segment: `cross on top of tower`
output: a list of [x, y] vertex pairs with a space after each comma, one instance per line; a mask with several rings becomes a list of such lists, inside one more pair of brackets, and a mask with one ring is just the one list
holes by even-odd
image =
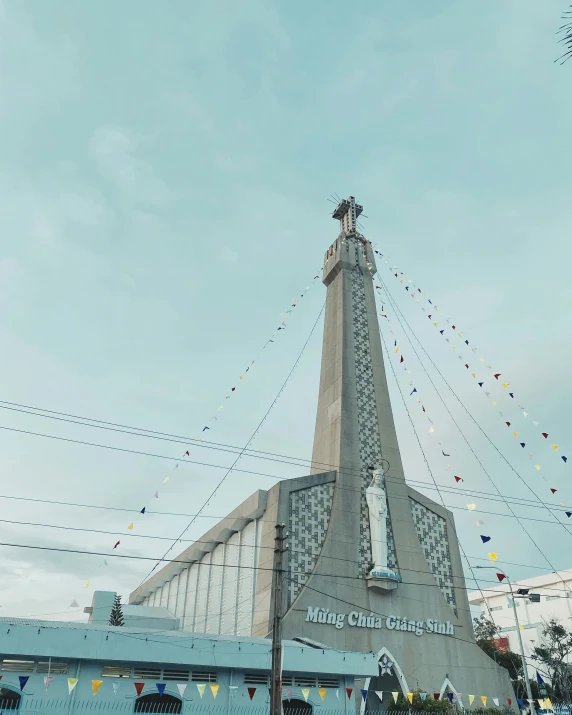
[[360, 204], [356, 204], [355, 197], [351, 196], [347, 199], [341, 200], [334, 211], [332, 217], [340, 221], [340, 231], [344, 234], [356, 233], [357, 229], [356, 227], [357, 219], [364, 209]]

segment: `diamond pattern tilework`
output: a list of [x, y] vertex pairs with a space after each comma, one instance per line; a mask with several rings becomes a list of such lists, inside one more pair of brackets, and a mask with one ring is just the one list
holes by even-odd
[[[382, 457], [371, 355], [369, 332], [365, 302], [365, 294], [364, 277], [359, 270], [353, 270], [351, 274], [354, 339], [359, 441], [362, 480], [361, 481], [362, 495], [360, 511], [361, 515], [360, 540], [360, 571], [365, 572], [371, 562], [371, 550], [369, 516], [365, 493], [371, 479], [370, 473], [366, 470], [369, 465], [380, 467]], [[391, 521], [388, 508], [387, 531], [388, 555], [388, 568], [398, 571], [397, 561]]]
[[289, 608], [306, 582], [315, 565], [321, 550], [330, 518], [334, 489], [334, 483], [329, 483], [291, 492], [289, 496], [289, 521], [288, 525], [289, 537], [289, 565], [290, 579], [288, 589], [288, 606]]
[[419, 540], [430, 568], [438, 583], [443, 596], [456, 614], [457, 609], [453, 584], [453, 577], [446, 520], [415, 500], [409, 499], [410, 507]]

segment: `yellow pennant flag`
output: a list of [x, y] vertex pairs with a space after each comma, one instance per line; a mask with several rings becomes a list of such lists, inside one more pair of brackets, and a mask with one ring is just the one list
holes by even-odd
[[221, 687], [217, 684], [210, 684], [210, 688], [214, 698], [216, 698], [218, 693], [219, 687]]
[[68, 685], [69, 694], [71, 694], [71, 693], [77, 684], [78, 680], [78, 678], [69, 678], [67, 679]]
[[484, 357], [479, 357], [480, 362], [481, 361], [484, 361]]
[[310, 690], [309, 688], [302, 688], [301, 691], [306, 702], [308, 701]]
[[400, 352], [399, 351], [399, 347], [397, 346], [394, 351], [396, 353]]
[[393, 698], [394, 698], [394, 702], [397, 703], [399, 692], [392, 692]]
[[434, 433], [434, 429], [432, 425], [429, 430], [429, 433]]
[[492, 405], [495, 406], [497, 405], [497, 402], [496, 401], [492, 401]]
[[197, 683], [197, 688], [201, 698], [203, 697], [205, 691], [206, 685], [207, 684], [201, 684]]
[[[170, 481], [170, 477], [168, 476], [164, 479], [163, 483], [166, 483]], [[201, 441], [200, 439], [196, 441]]]
[[103, 682], [102, 680], [92, 680], [92, 686], [93, 696], [97, 693], [101, 686]]
[[554, 444], [552, 446], [553, 450], [558, 450], [558, 445]]
[[487, 697], [488, 696], [481, 696], [481, 700], [484, 706], [486, 707]]
[[133, 530], [134, 528], [134, 523], [132, 523], [128, 526], [128, 530]]
[[462, 336], [462, 332], [458, 332], [458, 334], [461, 338]]
[[541, 469], [541, 465], [535, 465], [536, 470], [539, 471]]
[[90, 584], [90, 581], [88, 580], [85, 585], [84, 587], [85, 589], [89, 588]]
[[502, 383], [502, 387], [505, 389], [509, 387], [507, 386], [510, 384], [506, 383]]
[[545, 709], [548, 708], [552, 709], [552, 704], [550, 698], [546, 698], [544, 702], [545, 702]]
[[434, 322], [434, 326], [437, 327], [438, 326], [438, 322]]
[[325, 688], [319, 688], [318, 691], [320, 696], [322, 700], [322, 702], [325, 698], [327, 691]]
[[473, 695], [469, 694], [469, 705], [473, 705], [472, 704], [475, 698], [475, 695]]
[[452, 350], [455, 351], [456, 351], [456, 346], [452, 346]]
[[408, 692], [407, 695], [408, 698], [410, 703], [412, 703], [413, 698], [413, 694], [412, 692]]
[[476, 504], [467, 504], [467, 507], [469, 511], [472, 511], [476, 509]]
[[525, 410], [523, 413], [524, 417], [527, 417], [528, 415], [528, 414]]
[[476, 378], [476, 373], [472, 373], [472, 377], [475, 378]]
[[489, 559], [493, 562], [497, 560], [498, 558], [498, 554], [494, 552], [489, 552], [488, 557], [489, 555]]
[[517, 437], [518, 436], [518, 432], [514, 431], [513, 434], [513, 436]]

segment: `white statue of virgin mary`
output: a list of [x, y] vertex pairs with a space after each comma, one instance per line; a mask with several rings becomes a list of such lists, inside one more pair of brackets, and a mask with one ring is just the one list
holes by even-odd
[[369, 516], [372, 556], [374, 566], [371, 574], [388, 572], [387, 516], [388, 518], [387, 499], [382, 472], [378, 469], [374, 469], [372, 475], [372, 480], [370, 485], [366, 490], [366, 499], [369, 511]]

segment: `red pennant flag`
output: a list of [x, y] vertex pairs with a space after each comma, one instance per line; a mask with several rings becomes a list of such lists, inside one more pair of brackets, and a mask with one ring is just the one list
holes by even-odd
[[557, 491], [558, 490], [554, 488], [550, 488], [550, 492], [551, 490], [552, 494], [555, 494]]
[[422, 408], [423, 412], [427, 412], [426, 411], [423, 405], [422, 404]]
[[404, 362], [404, 358], [405, 357], [401, 356], [400, 361], [400, 363], [403, 363]]
[[544, 438], [548, 438], [549, 434], [548, 436], [548, 433], [543, 432], [542, 435]]
[[353, 690], [352, 688], [347, 687], [345, 689], [348, 699], [351, 699], [351, 697]]
[[465, 364], [465, 366], [468, 370], [469, 369], [469, 365], [467, 364]]
[[236, 387], [233, 387], [231, 391], [232, 391], [232, 392], [236, 390]]
[[436, 692], [434, 694], [434, 698], [435, 700], [439, 700], [440, 698], [440, 693]]
[[498, 573], [497, 571], [496, 575], [499, 582], [502, 582], [506, 577], [506, 575], [501, 573]]
[[256, 691], [256, 688], [254, 687], [248, 687], [248, 692], [250, 700], [252, 701], [253, 698]]
[[144, 682], [135, 682], [134, 684], [137, 694], [137, 696], [140, 696], [145, 684]]
[[120, 543], [120, 541], [117, 541], [114, 546], [113, 549], [116, 549], [117, 547]]
[[185, 456], [190, 456], [190, 454], [188, 450], [185, 452]]
[[452, 325], [452, 329], [455, 330], [456, 328], [456, 326], [454, 325]]
[[498, 374], [496, 374], [494, 375], [495, 379], [497, 379], [498, 380], [501, 375], [499, 372]]
[[431, 319], [432, 315], [428, 315], [428, 318]]
[[506, 699], [509, 706], [513, 705], [512, 704], [512, 698], [508, 698], [508, 696]]
[[506, 425], [510, 427], [511, 423], [507, 421], [506, 424]]
[[456, 476], [454, 477], [457, 483], [461, 482], [462, 481], [464, 480], [461, 478], [462, 477]]

